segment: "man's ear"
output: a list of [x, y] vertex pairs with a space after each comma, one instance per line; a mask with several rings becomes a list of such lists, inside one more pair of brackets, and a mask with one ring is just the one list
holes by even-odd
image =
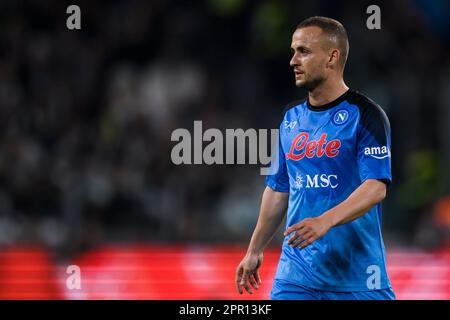
[[327, 63], [327, 67], [338, 64], [340, 56], [340, 53], [338, 49], [332, 49], [330, 50], [329, 59]]

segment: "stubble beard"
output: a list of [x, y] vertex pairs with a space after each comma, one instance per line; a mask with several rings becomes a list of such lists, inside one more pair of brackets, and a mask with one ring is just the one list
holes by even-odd
[[321, 76], [319, 76], [317, 77], [312, 79], [308, 79], [301, 83], [296, 82], [296, 86], [300, 88], [303, 88], [310, 92], [314, 91], [317, 87], [321, 86], [325, 81], [326, 80], [325, 77]]

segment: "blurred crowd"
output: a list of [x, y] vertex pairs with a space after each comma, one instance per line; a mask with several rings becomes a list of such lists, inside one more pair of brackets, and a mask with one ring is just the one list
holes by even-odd
[[366, 25], [368, 3], [357, 1], [296, 1], [206, 0], [195, 2], [154, 0], [148, 1], [78, 1], [81, 11], [81, 30], [67, 30], [66, 25], [68, 2], [42, 1], [1, 1], [0, 11], [0, 245], [20, 243], [42, 243], [65, 254], [70, 254], [104, 242], [144, 241], [155, 242], [247, 242], [256, 222], [264, 179], [256, 165], [209, 166], [205, 165], [174, 165], [171, 161], [171, 132], [178, 127], [193, 130], [193, 120], [203, 120], [203, 128], [277, 128], [283, 106], [306, 95], [295, 87], [289, 64], [291, 32], [301, 20], [312, 15], [324, 15], [338, 19], [347, 27], [350, 40], [350, 54], [346, 71], [347, 83], [377, 101], [389, 116], [392, 128], [393, 184], [384, 205], [385, 238], [389, 243], [431, 247], [448, 246], [450, 218], [450, 125], [450, 61], [448, 57], [450, 33], [449, 3], [442, 1], [403, 1], [381, 4], [382, 30], [367, 30]]

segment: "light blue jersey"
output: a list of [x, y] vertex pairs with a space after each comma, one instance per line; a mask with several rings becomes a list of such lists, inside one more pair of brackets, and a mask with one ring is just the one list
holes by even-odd
[[[316, 107], [311, 106], [308, 101], [291, 104], [285, 113], [280, 128], [279, 159], [279, 168], [275, 174], [266, 177], [266, 185], [276, 191], [289, 193], [289, 201], [286, 228], [301, 221], [306, 218], [319, 216], [329, 209], [342, 202], [367, 179], [379, 179], [389, 185], [391, 181], [390, 125], [386, 114], [376, 103], [355, 90], [349, 90], [340, 97], [327, 105]], [[303, 249], [293, 248], [286, 243], [290, 236], [285, 238], [275, 279], [285, 280], [298, 285], [325, 291], [349, 292], [391, 288], [386, 269], [385, 250], [381, 232], [382, 204], [377, 204], [367, 213], [352, 222], [331, 228], [327, 234]]]

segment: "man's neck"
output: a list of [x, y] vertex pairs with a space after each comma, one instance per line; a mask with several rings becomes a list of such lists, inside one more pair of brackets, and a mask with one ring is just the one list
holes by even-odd
[[346, 85], [342, 79], [339, 81], [327, 81], [320, 86], [316, 88], [308, 93], [309, 103], [314, 106], [319, 106], [324, 105], [335, 100], [343, 94], [349, 89]]

